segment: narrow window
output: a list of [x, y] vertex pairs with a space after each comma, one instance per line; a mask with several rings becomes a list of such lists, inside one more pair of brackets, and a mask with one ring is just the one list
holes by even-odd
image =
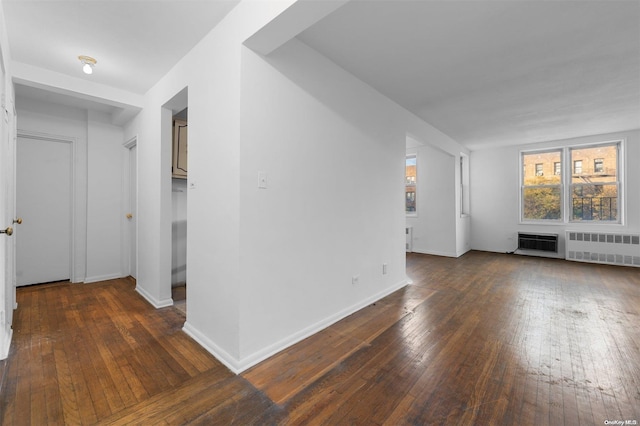
[[415, 215], [417, 212], [416, 196], [417, 182], [417, 159], [416, 155], [406, 155], [405, 174], [405, 210], [407, 214]]
[[554, 175], [561, 175], [561, 163], [559, 162], [554, 162]]
[[543, 170], [543, 165], [542, 163], [538, 163], [536, 164], [535, 165], [535, 170], [536, 176], [542, 176], [544, 175]]

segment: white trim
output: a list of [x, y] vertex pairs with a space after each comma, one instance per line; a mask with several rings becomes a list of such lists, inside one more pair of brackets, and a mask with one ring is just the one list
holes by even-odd
[[0, 332], [4, 333], [5, 335], [3, 339], [0, 339], [0, 343], [4, 344], [3, 345], [0, 349], [0, 360], [3, 360], [7, 358], [9, 354], [9, 351], [11, 346], [13, 331], [12, 327], [7, 330], [0, 330]]
[[456, 258], [461, 256], [454, 252], [447, 252], [434, 250], [430, 250], [416, 249], [414, 246], [413, 251], [413, 253], [415, 253], [433, 255], [447, 257], [451, 257]]
[[166, 307], [173, 306], [174, 303], [172, 298], [162, 300], [158, 300], [151, 296], [148, 292], [138, 285], [137, 284], [135, 290], [153, 306], [158, 309]]
[[108, 274], [91, 277], [86, 277], [84, 281], [85, 284], [93, 283], [98, 282], [110, 280], [114, 279], [123, 278], [124, 276], [118, 273], [113, 273], [115, 274]]
[[[131, 238], [129, 234], [130, 228], [129, 219], [126, 218], [126, 214], [132, 212], [131, 199], [131, 149], [137, 146], [138, 135], [136, 134], [122, 144], [123, 148], [123, 165], [122, 196], [121, 202], [122, 210], [121, 255], [121, 268], [122, 276], [127, 276], [131, 275]], [[136, 236], [136, 247], [137, 245], [137, 234]]]
[[220, 347], [193, 326], [187, 320], [184, 324], [183, 331], [221, 362], [235, 374], [239, 374], [247, 368], [242, 369], [237, 359]]
[[235, 358], [217, 345], [187, 321], [182, 329], [184, 331], [233, 372], [239, 374], [259, 363], [308, 337], [321, 331], [352, 314], [398, 290], [410, 284], [410, 280], [406, 278], [392, 286], [338, 312], [326, 318], [292, 334], [274, 343], [239, 360]]

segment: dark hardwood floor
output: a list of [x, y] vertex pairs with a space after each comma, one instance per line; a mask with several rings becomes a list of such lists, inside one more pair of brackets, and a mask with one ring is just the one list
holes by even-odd
[[19, 307], [15, 313], [13, 343], [8, 360], [0, 363], [0, 414], [3, 424], [206, 424], [237, 425], [290, 424], [340, 424], [569, 425], [602, 425], [607, 421], [640, 421], [640, 272], [637, 268], [584, 264], [548, 259], [478, 252], [471, 252], [458, 259], [412, 254], [407, 256], [407, 270], [414, 283], [237, 376], [233, 374], [181, 331], [185, 316], [175, 308], [153, 309], [134, 290], [134, 283], [129, 278], [88, 285], [57, 284], [19, 288], [17, 294]]

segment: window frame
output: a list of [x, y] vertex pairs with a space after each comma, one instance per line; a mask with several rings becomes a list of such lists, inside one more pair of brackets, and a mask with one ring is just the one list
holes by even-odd
[[[594, 186], [616, 186], [617, 196], [616, 202], [618, 215], [617, 220], [613, 221], [597, 220], [577, 220], [572, 217], [573, 205], [573, 196], [574, 188], [580, 187], [581, 191], [588, 184], [576, 184], [572, 182], [571, 176], [567, 176], [567, 190], [565, 195], [567, 208], [567, 217], [564, 222], [571, 225], [584, 224], [619, 225], [624, 225], [624, 201], [626, 197], [622, 192], [624, 179], [623, 171], [624, 156], [623, 152], [624, 140], [614, 140], [605, 142], [598, 142], [568, 146], [565, 148], [570, 159], [572, 150], [583, 149], [588, 149], [609, 146], [617, 146], [616, 161], [616, 182], [600, 182], [591, 184]], [[579, 159], [582, 163], [581, 175], [584, 172], [584, 161]]]
[[[525, 168], [524, 159], [525, 155], [534, 154], [543, 154], [557, 152], [560, 154], [561, 171], [565, 169], [562, 165], [565, 161], [566, 154], [564, 148], [549, 148], [529, 150], [521, 150], [519, 154], [519, 180], [520, 184], [519, 197], [519, 223], [540, 224], [540, 223], [553, 224], [562, 224], [565, 216], [564, 187], [565, 181], [561, 172], [559, 184], [525, 185], [524, 180], [524, 174]], [[525, 188], [533, 189], [538, 188], [549, 188], [552, 187], [559, 187], [560, 193], [560, 217], [557, 219], [524, 219], [524, 210], [525, 198], [524, 194]], [[536, 175], [535, 164], [534, 162], [534, 175]]]
[[[405, 169], [404, 176], [405, 198], [404, 196], [405, 213], [407, 217], [418, 217], [418, 180], [418, 156], [416, 152], [411, 154], [405, 154]], [[415, 161], [415, 180], [412, 184], [408, 184], [407, 179], [406, 166], [407, 168], [407, 160], [414, 157]], [[407, 186], [412, 186], [414, 190], [414, 197], [415, 211], [407, 211], [407, 192], [406, 190]]]
[[[519, 151], [519, 224], [523, 224], [587, 226], [624, 226], [626, 217], [626, 196], [625, 185], [626, 175], [625, 166], [626, 162], [625, 149], [626, 139], [612, 139], [614, 140], [601, 141], [533, 149], [523, 149]], [[610, 146], [617, 145], [616, 169], [616, 181], [611, 183], [602, 183], [602, 185], [617, 185], [617, 220], [573, 220], [572, 207], [572, 190], [576, 186], [572, 184], [572, 175], [575, 171], [574, 162], [571, 157], [571, 150], [580, 149], [596, 148], [600, 146]], [[524, 219], [524, 188], [524, 157], [528, 154], [546, 153], [558, 150], [561, 154], [560, 190], [561, 194], [561, 219]], [[582, 164], [584, 171], [584, 160]], [[570, 167], [565, 166], [570, 163]]]

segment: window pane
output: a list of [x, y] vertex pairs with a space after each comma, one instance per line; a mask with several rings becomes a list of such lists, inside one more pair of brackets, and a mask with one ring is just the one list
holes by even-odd
[[571, 161], [574, 166], [571, 183], [617, 182], [618, 144], [614, 144], [598, 146], [574, 148], [570, 150]]
[[544, 186], [540, 187], [525, 187], [523, 190], [523, 219], [528, 220], [559, 220], [562, 218], [561, 207], [562, 200], [560, 186]]
[[417, 159], [415, 155], [411, 155], [406, 157], [405, 173], [405, 211], [408, 213], [416, 213], [416, 202], [417, 164]]
[[522, 155], [523, 165], [523, 182], [525, 186], [530, 185], [545, 185], [549, 184], [556, 185], [561, 183], [561, 175], [554, 172], [561, 167], [561, 151], [550, 151], [552, 152], [526, 153]]
[[604, 159], [600, 158], [598, 158], [594, 160], [594, 172], [597, 173], [603, 173], [604, 171]]
[[572, 185], [572, 221], [618, 221], [618, 186], [615, 184], [580, 184], [578, 185]]
[[576, 175], [578, 175], [582, 174], [582, 160], [574, 160], [574, 172], [572, 172]]

